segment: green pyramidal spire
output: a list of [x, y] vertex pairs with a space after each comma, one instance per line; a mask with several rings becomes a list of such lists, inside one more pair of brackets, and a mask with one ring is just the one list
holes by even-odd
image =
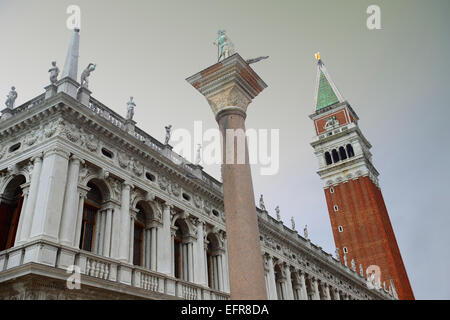
[[318, 61], [317, 77], [316, 92], [315, 107], [316, 111], [334, 104], [344, 101], [344, 100], [328, 73], [325, 66], [320, 58], [320, 54], [318, 52], [315, 57]]

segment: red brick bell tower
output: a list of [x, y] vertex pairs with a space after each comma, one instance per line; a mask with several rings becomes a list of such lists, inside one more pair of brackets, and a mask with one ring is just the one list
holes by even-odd
[[344, 254], [348, 265], [354, 260], [357, 271], [362, 268], [365, 275], [368, 266], [378, 266], [381, 272], [380, 285], [384, 285], [401, 299], [415, 299], [412, 291], [378, 182], [378, 173], [372, 162], [371, 146], [361, 131], [358, 125], [358, 117], [350, 105], [342, 96], [331, 79], [318, 53], [316, 55], [317, 63], [317, 80], [315, 102], [315, 113], [309, 117], [314, 121], [315, 130], [317, 135], [311, 144], [319, 161], [319, 168], [318, 173], [324, 184], [324, 189], [336, 247], [339, 252], [340, 260], [344, 264]]

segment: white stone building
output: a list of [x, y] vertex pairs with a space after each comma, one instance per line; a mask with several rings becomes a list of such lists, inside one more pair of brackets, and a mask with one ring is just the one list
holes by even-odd
[[[74, 31], [61, 79], [47, 86], [44, 93], [20, 106], [3, 110], [0, 125], [0, 299], [229, 299], [229, 291], [226, 230], [221, 183], [204, 172], [200, 166], [190, 163], [172, 151], [170, 146], [156, 140], [137, 127], [131, 116], [124, 118], [93, 98], [86, 85], [82, 87], [77, 83], [79, 32]], [[394, 299], [395, 290], [369, 289], [363, 276], [346, 266], [262, 210], [258, 209], [261, 244], [265, 263], [267, 292], [270, 299]], [[81, 272], [81, 289], [68, 289], [66, 280], [74, 274], [66, 271], [73, 266]]]

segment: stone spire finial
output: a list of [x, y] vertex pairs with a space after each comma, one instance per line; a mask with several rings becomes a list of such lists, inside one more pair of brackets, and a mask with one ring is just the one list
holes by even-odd
[[68, 77], [76, 81], [77, 81], [78, 68], [79, 48], [80, 35], [79, 34], [80, 29], [75, 29], [71, 39], [68, 50], [62, 75], [62, 78]]
[[296, 231], [295, 230], [295, 221], [293, 215], [291, 218], [291, 222], [292, 230]]
[[304, 237], [305, 239], [309, 239], [307, 225], [305, 225], [304, 230]]

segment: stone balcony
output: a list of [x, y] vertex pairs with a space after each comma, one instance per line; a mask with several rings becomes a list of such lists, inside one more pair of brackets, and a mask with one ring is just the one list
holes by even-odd
[[80, 271], [81, 290], [74, 289], [70, 291], [80, 291], [75, 294], [83, 300], [83, 287], [88, 287], [90, 292], [95, 291], [99, 299], [104, 299], [102, 292], [120, 294], [130, 299], [175, 299], [198, 300], [229, 300], [229, 294], [217, 291], [204, 286], [184, 281], [161, 273], [148, 270], [141, 267], [123, 263], [117, 260], [93, 254], [89, 252], [60, 245], [52, 242], [41, 240], [34, 241], [0, 252], [0, 283], [6, 284], [11, 281], [16, 282], [22, 278], [30, 275], [59, 281], [63, 285], [73, 273], [67, 271], [70, 265], [78, 267]]

